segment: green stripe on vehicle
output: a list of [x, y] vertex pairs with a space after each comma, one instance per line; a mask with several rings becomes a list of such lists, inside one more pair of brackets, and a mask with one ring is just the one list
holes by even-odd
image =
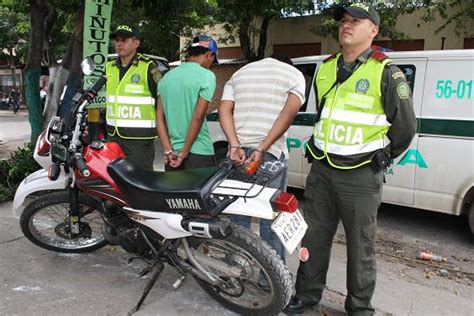
[[442, 135], [449, 136], [470, 137], [474, 137], [474, 121], [460, 120], [436, 119], [418, 119], [419, 125], [419, 133], [422, 134]]
[[[435, 119], [418, 119], [418, 132], [421, 134], [450, 136], [465, 137], [474, 137], [474, 121], [464, 120]], [[295, 118], [292, 125], [301, 126], [313, 126], [316, 114], [312, 113], [299, 113]], [[207, 114], [207, 119], [209, 122], [218, 121], [219, 117], [217, 112]]]

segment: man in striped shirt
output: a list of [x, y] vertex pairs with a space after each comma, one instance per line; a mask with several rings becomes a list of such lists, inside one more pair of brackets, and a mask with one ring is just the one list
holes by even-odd
[[[262, 167], [268, 163], [280, 161], [279, 175], [267, 185], [285, 191], [287, 184], [287, 172], [286, 161], [289, 157], [286, 142], [287, 131], [305, 100], [305, 81], [301, 72], [293, 66], [291, 60], [284, 56], [273, 56], [268, 58], [248, 64], [237, 71], [225, 85], [222, 100], [218, 110], [220, 123], [229, 143], [229, 157], [237, 167], [241, 167], [253, 161], [259, 161]], [[283, 260], [285, 259], [283, 246], [274, 233], [270, 230], [271, 220], [262, 220], [260, 224], [260, 236], [272, 246], [280, 255]], [[250, 227], [250, 218], [236, 216], [236, 222], [246, 227]], [[257, 174], [263, 170], [259, 169]]]

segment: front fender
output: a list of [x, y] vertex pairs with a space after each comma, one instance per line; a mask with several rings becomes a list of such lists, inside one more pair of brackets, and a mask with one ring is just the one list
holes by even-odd
[[57, 180], [51, 181], [48, 177], [48, 173], [46, 169], [41, 169], [31, 174], [22, 181], [18, 187], [14, 197], [13, 208], [15, 212], [19, 207], [23, 204], [26, 197], [32, 193], [40, 191], [51, 190], [62, 190], [66, 188], [68, 183], [68, 176], [63, 173], [60, 174]]

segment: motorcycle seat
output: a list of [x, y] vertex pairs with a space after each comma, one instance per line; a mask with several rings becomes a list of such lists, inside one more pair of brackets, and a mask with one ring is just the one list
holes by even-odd
[[226, 176], [227, 172], [223, 169], [216, 167], [199, 168], [181, 171], [163, 172], [153, 172], [142, 169], [128, 160], [120, 157], [108, 165], [107, 170], [110, 175], [122, 193], [125, 199], [132, 208], [156, 211], [182, 213], [180, 212], [203, 213], [207, 213], [212, 207], [208, 202], [207, 198], [213, 187]]

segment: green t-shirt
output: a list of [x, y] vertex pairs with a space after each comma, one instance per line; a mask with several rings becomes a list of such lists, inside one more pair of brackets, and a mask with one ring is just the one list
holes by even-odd
[[[216, 78], [213, 72], [204, 68], [195, 62], [187, 62], [182, 64], [178, 67], [169, 71], [158, 84], [158, 94], [161, 98], [166, 119], [168, 131], [171, 143], [174, 150], [181, 150], [184, 146], [186, 137], [195, 109], [198, 98], [199, 97], [211, 102], [216, 86]], [[214, 151], [207, 124], [206, 118], [191, 148], [190, 152], [194, 154], [205, 155], [213, 155]]]

